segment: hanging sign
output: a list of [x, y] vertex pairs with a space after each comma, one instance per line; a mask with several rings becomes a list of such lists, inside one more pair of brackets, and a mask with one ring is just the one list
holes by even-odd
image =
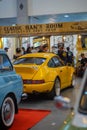
[[46, 34], [44, 35], [56, 34], [67, 33], [65, 34], [69, 33], [67, 34], [72, 33], [79, 33], [83, 32], [81, 33], [85, 32], [83, 33], [87, 32], [87, 21], [83, 22], [70, 22], [60, 23], [44, 24], [34, 24], [30, 25], [32, 24], [27, 25], [23, 25], [9, 26], [0, 26], [0, 35], [6, 36], [13, 35], [11, 36], [16, 35], [21, 35], [25, 36], [29, 35], [27, 36], [41, 35]]

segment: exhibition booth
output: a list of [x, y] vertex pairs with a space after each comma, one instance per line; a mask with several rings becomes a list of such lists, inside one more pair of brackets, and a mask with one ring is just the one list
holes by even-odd
[[49, 52], [53, 52], [56, 53], [58, 49], [58, 45], [62, 45], [63, 42], [65, 48], [69, 46], [71, 50], [74, 54], [75, 58], [75, 60], [80, 58], [80, 55], [83, 51], [87, 56], [86, 52], [87, 54], [87, 23], [86, 21], [84, 22], [69, 22], [61, 23], [43, 24], [22, 25], [10, 26], [0, 26], [0, 48], [2, 48], [9, 47], [8, 54], [11, 60], [13, 59], [13, 54], [15, 54], [15, 51], [16, 47], [20, 47], [21, 48], [22, 46], [25, 47], [26, 50], [28, 46], [33, 47], [36, 49], [37, 48], [42, 45], [47, 43], [49, 47]]

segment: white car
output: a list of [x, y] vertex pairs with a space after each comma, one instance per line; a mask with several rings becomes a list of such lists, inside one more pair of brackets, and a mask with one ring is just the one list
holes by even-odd
[[[59, 130], [87, 130], [87, 69], [86, 69], [83, 79], [82, 83], [80, 87], [80, 88], [76, 102], [74, 109], [73, 113], [72, 111], [71, 113], [67, 118], [65, 122], [64, 120], [64, 123]], [[55, 100], [57, 107], [67, 108], [71, 108], [70, 104], [70, 100], [68, 98], [59, 96], [60, 97], [55, 97]]]

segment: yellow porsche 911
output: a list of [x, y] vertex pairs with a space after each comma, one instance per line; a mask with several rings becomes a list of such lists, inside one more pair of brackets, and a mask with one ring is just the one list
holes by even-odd
[[53, 97], [58, 95], [60, 94], [60, 90], [67, 87], [73, 86], [74, 82], [74, 67], [70, 66], [65, 66], [58, 56], [56, 54], [50, 53], [30, 53], [22, 56], [15, 60], [13, 64], [16, 71], [16, 72], [22, 76], [24, 87], [24, 92], [29, 93], [27, 94], [38, 93], [45, 93], [49, 96], [48, 97], [52, 99]]

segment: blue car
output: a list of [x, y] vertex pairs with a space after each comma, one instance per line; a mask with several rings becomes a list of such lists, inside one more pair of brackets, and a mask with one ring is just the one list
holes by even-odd
[[5, 51], [0, 49], [0, 129], [6, 130], [7, 129], [13, 124], [14, 118], [16, 113], [18, 113], [18, 104], [21, 100], [22, 95], [23, 91], [23, 84], [21, 76], [20, 76], [17, 74], [16, 73], [14, 69], [10, 60]]

